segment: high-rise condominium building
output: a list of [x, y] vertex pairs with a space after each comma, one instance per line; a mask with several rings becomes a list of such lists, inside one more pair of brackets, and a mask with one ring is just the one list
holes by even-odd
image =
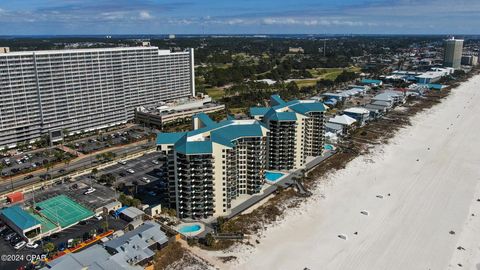
[[53, 137], [61, 136], [61, 132], [66, 129], [70, 132], [86, 131], [124, 123], [133, 118], [135, 108], [141, 106], [152, 106], [163, 101], [195, 95], [193, 49], [174, 53], [167, 50], [160, 50], [156, 47], [147, 46], [143, 47], [130, 47], [19, 52], [0, 53], [0, 148], [14, 145], [19, 142], [37, 140], [42, 134], [49, 134]]
[[463, 47], [463, 41], [465, 40], [455, 39], [452, 37], [451, 39], [445, 40], [444, 57], [444, 66], [447, 67], [451, 67], [455, 69], [459, 69], [461, 67], [461, 63]]
[[255, 120], [227, 120], [220, 122], [214, 122], [205, 113], [197, 114], [193, 119], [195, 130], [189, 132], [171, 133], [160, 133], [157, 138], [157, 146], [166, 159], [167, 165], [166, 170], [169, 180], [168, 188], [171, 207], [175, 208], [180, 218], [194, 218], [194, 219], [225, 215], [231, 207], [232, 201], [242, 194], [254, 194], [260, 192], [264, 182], [263, 177], [266, 164], [266, 138], [268, 130], [259, 122]]
[[305, 164], [307, 156], [319, 156], [323, 154], [324, 136], [324, 113], [326, 109], [323, 103], [318, 102], [314, 100], [295, 100], [286, 102], [277, 95], [271, 97], [271, 107], [255, 107], [250, 109], [250, 115], [256, 119], [261, 120], [269, 130], [267, 153], [267, 168], [274, 170], [287, 170], [299, 168]]
[[265, 182], [264, 177], [266, 168], [285, 171], [303, 167], [308, 156], [318, 156], [322, 154], [324, 138], [324, 104], [312, 100], [284, 102], [279, 96], [272, 96], [272, 108], [262, 107], [251, 108], [251, 114], [255, 119], [241, 120], [230, 119], [220, 122], [214, 122], [205, 114], [199, 114], [193, 117], [193, 131], [176, 133], [159, 133], [157, 139], [157, 146], [165, 158], [165, 169], [169, 179], [169, 195], [171, 207], [175, 208], [180, 218], [203, 218], [227, 215], [238, 197], [243, 194], [250, 195], [260, 193]]

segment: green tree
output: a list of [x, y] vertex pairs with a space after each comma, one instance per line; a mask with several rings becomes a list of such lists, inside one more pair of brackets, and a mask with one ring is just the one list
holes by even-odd
[[205, 242], [206, 246], [210, 246], [210, 247], [214, 245], [215, 241], [215, 240], [212, 234], [211, 233], [207, 233], [205, 236]]
[[46, 243], [43, 247], [43, 248], [46, 253], [50, 253], [54, 251], [56, 248], [54, 244], [50, 242]]

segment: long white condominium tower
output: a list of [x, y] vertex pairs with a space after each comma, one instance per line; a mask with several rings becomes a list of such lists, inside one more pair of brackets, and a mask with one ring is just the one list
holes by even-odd
[[144, 47], [127, 47], [111, 48], [14, 52], [0, 53], [0, 147], [13, 146], [19, 142], [32, 141], [44, 134], [49, 134], [53, 137], [60, 135], [62, 130], [66, 129], [70, 132], [84, 131], [102, 128], [127, 122], [134, 118], [134, 109], [139, 106], [152, 106], [163, 101], [195, 95], [193, 50], [189, 49], [182, 52], [171, 52], [167, 50], [160, 50], [156, 47], [146, 46]]

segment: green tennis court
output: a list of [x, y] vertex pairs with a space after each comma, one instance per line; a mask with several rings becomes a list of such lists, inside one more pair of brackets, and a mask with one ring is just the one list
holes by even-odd
[[82, 220], [93, 216], [94, 213], [81, 205], [75, 202], [68, 197], [64, 195], [61, 195], [54, 197], [36, 204], [36, 208], [46, 217], [52, 222], [59, 225], [63, 228], [68, 227]]

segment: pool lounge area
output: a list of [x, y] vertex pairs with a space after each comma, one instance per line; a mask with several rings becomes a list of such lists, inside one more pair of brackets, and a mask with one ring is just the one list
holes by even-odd
[[267, 171], [265, 173], [265, 179], [267, 182], [271, 182], [275, 183], [276, 182], [285, 176], [286, 174], [281, 172]]

